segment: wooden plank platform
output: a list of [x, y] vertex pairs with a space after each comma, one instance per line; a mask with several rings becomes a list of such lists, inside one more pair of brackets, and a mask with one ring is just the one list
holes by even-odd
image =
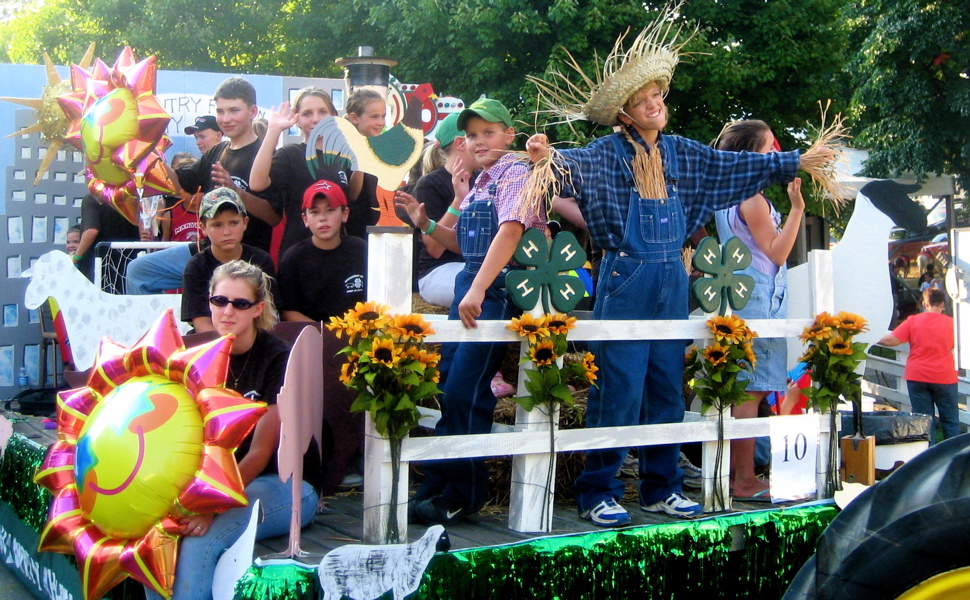
[[[447, 527], [453, 550], [509, 544], [541, 537], [584, 533], [604, 530], [580, 519], [571, 499], [557, 503], [554, 515], [554, 530], [548, 534], [521, 533], [508, 529], [508, 507], [487, 506], [480, 513]], [[363, 543], [363, 493], [349, 492], [325, 498], [327, 505], [326, 512], [316, 515], [313, 524], [302, 531], [302, 548], [307, 551], [323, 554], [332, 549], [348, 543]], [[632, 516], [631, 526], [639, 526], [683, 522], [683, 520], [663, 515], [642, 512], [637, 506], [635, 481], [629, 480], [624, 504]], [[730, 512], [704, 515], [708, 517], [755, 510], [778, 509], [801, 504], [797, 501], [782, 504], [744, 503], [734, 501], [734, 510]], [[257, 545], [257, 554], [261, 555], [286, 550], [287, 536], [265, 540]], [[426, 530], [423, 526], [411, 526], [409, 530], [409, 541], [416, 539]], [[700, 492], [687, 491], [687, 495], [695, 500], [700, 501]]]
[[[453, 549], [460, 549], [509, 544], [536, 538], [590, 532], [603, 530], [579, 518], [573, 502], [568, 498], [558, 500], [555, 510], [553, 531], [548, 534], [521, 533], [508, 529], [508, 506], [487, 506], [480, 513], [448, 527]], [[303, 530], [301, 547], [306, 551], [322, 554], [345, 544], [363, 543], [363, 494], [358, 490], [325, 497], [326, 508], [324, 512], [315, 516], [313, 524]], [[0, 411], [0, 415], [12, 420], [16, 432], [41, 444], [47, 445], [56, 440], [56, 429], [45, 429], [42, 418], [22, 415], [8, 411]], [[627, 493], [624, 504], [631, 513], [633, 526], [682, 522], [682, 520], [667, 516], [643, 512], [637, 507], [635, 479], [627, 480]], [[265, 540], [257, 544], [256, 555], [264, 555], [285, 550], [288, 542], [287, 535]], [[795, 503], [775, 504], [734, 502], [734, 512], [773, 509], [799, 504]], [[417, 539], [426, 529], [421, 526], [409, 527], [409, 540]], [[687, 495], [697, 501], [701, 500], [701, 492], [687, 491]]]

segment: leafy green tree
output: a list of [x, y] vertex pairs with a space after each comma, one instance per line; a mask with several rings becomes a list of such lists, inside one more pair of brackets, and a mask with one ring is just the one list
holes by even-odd
[[858, 121], [857, 142], [870, 151], [865, 174], [880, 177], [892, 176], [911, 170], [919, 179], [930, 173], [950, 173], [959, 175], [964, 183], [970, 175], [970, 10], [965, 0], [862, 0], [847, 11], [853, 30], [853, 46], [859, 49], [849, 67], [854, 88], [852, 107]]

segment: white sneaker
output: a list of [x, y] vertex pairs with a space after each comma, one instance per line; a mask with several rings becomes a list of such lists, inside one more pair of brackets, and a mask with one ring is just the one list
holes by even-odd
[[653, 504], [647, 505], [641, 504], [641, 509], [646, 512], [657, 513], [665, 513], [672, 516], [683, 518], [694, 518], [703, 515], [703, 508], [697, 503], [689, 499], [679, 492], [674, 492], [664, 500]]
[[612, 527], [624, 525], [630, 522], [631, 518], [628, 511], [617, 503], [612, 497], [602, 501], [594, 507], [586, 511], [580, 511], [580, 517], [591, 522], [596, 525], [606, 527]]

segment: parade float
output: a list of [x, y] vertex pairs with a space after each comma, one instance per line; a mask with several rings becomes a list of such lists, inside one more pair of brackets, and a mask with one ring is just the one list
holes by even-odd
[[[309, 529], [255, 550], [258, 555], [289, 548], [288, 555], [255, 562], [236, 578], [220, 582], [216, 597], [257, 598], [374, 598], [389, 592], [395, 597], [434, 598], [562, 597], [592, 598], [697, 597], [780, 597], [793, 579], [792, 597], [820, 597], [849, 577], [836, 564], [851, 557], [858, 594], [867, 592], [865, 552], [853, 551], [888, 536], [909, 544], [922, 523], [962, 513], [962, 477], [951, 465], [963, 460], [965, 442], [954, 440], [913, 460], [911, 466], [858, 498], [840, 518], [856, 543], [846, 545], [838, 530], [826, 530], [840, 512], [829, 497], [836, 433], [828, 414], [736, 420], [720, 409], [714, 419], [692, 414], [681, 424], [561, 431], [552, 416], [555, 402], [519, 405], [514, 426], [496, 426], [491, 434], [455, 437], [412, 437], [388, 435], [387, 422], [367, 419], [364, 493], [351, 523], [317, 536], [336, 515], [323, 513]], [[231, 449], [246, 425], [202, 426], [208, 415], [223, 414], [211, 404], [226, 398], [219, 342], [187, 349], [170, 314], [159, 305], [141, 304], [139, 310], [170, 315], [152, 327], [118, 316], [136, 311], [135, 306], [100, 311], [105, 299], [49, 275], [63, 260], [57, 251], [39, 258], [25, 276], [31, 278], [26, 301], [34, 310], [51, 296], [62, 306], [76, 306], [64, 324], [77, 357], [84, 327], [103, 333], [109, 325], [125, 328], [125, 334], [89, 347], [93, 368], [82, 387], [59, 393], [56, 435], [36, 419], [0, 418], [0, 556], [41, 596], [55, 598], [137, 597], [141, 583], [165, 592], [176, 558], [159, 550], [176, 545], [167, 522], [175, 505], [209, 511], [196, 500], [211, 497], [213, 473], [231, 475], [232, 468], [212, 471], [205, 457]], [[654, 520], [623, 529], [589, 531], [570, 508], [559, 507], [548, 476], [558, 454], [594, 448], [692, 442], [702, 443], [705, 517], [694, 521]], [[760, 336], [795, 339], [813, 326], [819, 313], [859, 312], [881, 330], [893, 308], [888, 303], [884, 245], [893, 212], [882, 207], [910, 201], [906, 195], [878, 186], [860, 192], [846, 238], [834, 251], [812, 251], [792, 292], [805, 304], [785, 321], [753, 321], [746, 324]], [[504, 527], [485, 517], [452, 530], [451, 552], [440, 529], [421, 531], [407, 525], [409, 463], [423, 460], [511, 455], [514, 469]], [[161, 406], [145, 388], [155, 385], [178, 387], [176, 405], [196, 433], [198, 464], [184, 465], [162, 504], [131, 528], [130, 514], [143, 500], [124, 501], [103, 511], [101, 497], [133, 486], [144, 466], [160, 458], [152, 436], [163, 435], [164, 422], [147, 418]], [[518, 250], [525, 269], [515, 283], [523, 308], [538, 314], [569, 310], [579, 285], [566, 274], [582, 250], [566, 235], [550, 241], [526, 235]], [[411, 228], [385, 223], [370, 231], [368, 297], [388, 315], [411, 314]], [[730, 510], [724, 440], [770, 436], [777, 469], [773, 472], [772, 495], [779, 505], [765, 510]], [[713, 337], [704, 314], [690, 320], [665, 322], [576, 320], [568, 334], [570, 340], [691, 339], [705, 341]], [[423, 342], [500, 341], [524, 344], [519, 397], [541, 397], [528, 372], [539, 373], [537, 355], [505, 322], [482, 322], [476, 330], [465, 330], [460, 323], [433, 319]], [[93, 422], [120, 400], [125, 420], [97, 430], [135, 432], [137, 452], [86, 442]], [[123, 182], [92, 177], [115, 186], [104, 199], [124, 205], [140, 194], [134, 168], [155, 150], [141, 147], [122, 155]], [[323, 379], [339, 380], [340, 363], [331, 359], [343, 344], [325, 328], [299, 365], [324, 364]], [[708, 262], [709, 291], [727, 301], [736, 283], [728, 256], [744, 250], [735, 248]], [[293, 383], [310, 368], [293, 367], [284, 384], [327, 403], [327, 382]], [[926, 473], [953, 474], [943, 499], [935, 489], [912, 491]], [[909, 589], [933, 573], [917, 571], [893, 589]], [[879, 268], [860, 270], [848, 265], [863, 256], [874, 256]], [[78, 564], [36, 548], [74, 553]], [[434, 411], [420, 410], [420, 426], [434, 423]], [[946, 570], [964, 566], [950, 561], [925, 561]], [[243, 502], [229, 485], [222, 495], [226, 501]], [[138, 390], [116, 393], [134, 377]], [[789, 444], [799, 436], [806, 441], [801, 453]], [[878, 331], [859, 335], [858, 342], [871, 342]], [[81, 446], [100, 449], [76, 459]], [[241, 556], [253, 558], [254, 549], [242, 547]], [[455, 531], [460, 531], [465, 543], [454, 544]], [[35, 474], [53, 493], [33, 482]], [[327, 557], [307, 559], [306, 551]], [[125, 144], [111, 146], [114, 157]], [[104, 465], [88, 459], [105, 456]]]

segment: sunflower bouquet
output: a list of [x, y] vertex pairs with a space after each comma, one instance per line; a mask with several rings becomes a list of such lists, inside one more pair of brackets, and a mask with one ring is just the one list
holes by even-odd
[[429, 323], [417, 314], [391, 315], [389, 307], [375, 302], [359, 303], [341, 317], [332, 317], [327, 327], [341, 337], [347, 338], [349, 344], [338, 353], [348, 357], [341, 369], [340, 381], [359, 394], [351, 407], [352, 412], [369, 412], [378, 433], [392, 439], [402, 439], [419, 424], [420, 414], [417, 409], [418, 402], [438, 394], [439, 373], [437, 369], [440, 355], [424, 348], [424, 338], [434, 333]]
[[402, 441], [418, 424], [421, 416], [417, 408], [418, 402], [439, 394], [439, 353], [424, 349], [424, 339], [435, 332], [428, 323], [418, 314], [392, 315], [388, 306], [373, 302], [359, 303], [341, 317], [332, 317], [327, 327], [341, 337], [346, 337], [349, 344], [338, 353], [347, 357], [347, 361], [341, 368], [340, 381], [358, 394], [351, 407], [351, 412], [368, 412], [378, 433], [389, 439], [392, 469], [391, 494], [386, 543], [398, 543], [400, 539], [397, 520], [398, 490]]
[[843, 311], [835, 315], [824, 312], [817, 315], [813, 324], [798, 337], [809, 347], [799, 361], [807, 363], [814, 385], [803, 391], [812, 407], [824, 412], [837, 405], [840, 395], [853, 402], [861, 398], [861, 375], [855, 371], [866, 356], [867, 344], [853, 341], [854, 336], [868, 330], [868, 323], [861, 316]]
[[[714, 339], [700, 351], [693, 346], [685, 357], [685, 373], [688, 380], [693, 380], [694, 389], [700, 399], [705, 413], [712, 407], [717, 411], [718, 423], [718, 433], [714, 472], [720, 474], [723, 458], [724, 436], [724, 413], [731, 407], [741, 404], [750, 399], [746, 391], [748, 380], [738, 381], [738, 374], [744, 371], [751, 372], [757, 364], [751, 341], [758, 335], [749, 328], [743, 319], [734, 315], [712, 316], [706, 323]], [[714, 485], [715, 510], [726, 510], [730, 507], [723, 495], [721, 485]]]
[[524, 370], [526, 376], [525, 387], [530, 395], [515, 398], [516, 402], [530, 412], [536, 405], [545, 405], [551, 409], [556, 404], [572, 407], [575, 400], [568, 386], [572, 380], [595, 385], [597, 367], [594, 363], [594, 356], [587, 351], [579, 361], [564, 361], [561, 366], [558, 359], [565, 357], [567, 350], [566, 336], [568, 331], [574, 328], [576, 319], [560, 313], [544, 315], [537, 317], [527, 313], [512, 319], [509, 328], [528, 340], [528, 350], [521, 363], [531, 362], [534, 366]]
[[[862, 438], [861, 397], [861, 375], [855, 371], [866, 356], [867, 344], [853, 341], [854, 336], [869, 329], [866, 320], [858, 315], [842, 311], [835, 315], [824, 312], [817, 315], [813, 324], [798, 337], [809, 346], [799, 361], [807, 364], [813, 385], [803, 390], [808, 400], [808, 405], [822, 412], [829, 412], [830, 430], [834, 436], [837, 429], [837, 407], [840, 396], [852, 402], [855, 421], [856, 438]], [[824, 497], [831, 497], [840, 486], [838, 474], [839, 462], [837, 442], [828, 443], [828, 474], [823, 492]]]
[[758, 335], [750, 330], [743, 319], [733, 315], [715, 316], [707, 320], [707, 326], [715, 339], [700, 351], [693, 346], [685, 358], [687, 378], [694, 380], [694, 389], [701, 401], [705, 412], [712, 407], [720, 411], [742, 403], [749, 399], [746, 390], [748, 382], [736, 379], [741, 371], [752, 372], [756, 363], [751, 341]]
[[[569, 387], [570, 382], [584, 382], [595, 386], [597, 367], [594, 363], [594, 355], [586, 351], [580, 360], [566, 360], [567, 346], [566, 338], [568, 331], [574, 328], [576, 319], [560, 313], [542, 315], [537, 317], [525, 312], [521, 317], [512, 319], [509, 328], [528, 341], [528, 349], [520, 364], [531, 362], [534, 368], [524, 368], [526, 390], [530, 395], [513, 398], [515, 402], [529, 412], [538, 406], [548, 417], [549, 445], [549, 462], [547, 471], [546, 492], [554, 494], [555, 460], [556, 406], [574, 407], [575, 399]], [[542, 503], [543, 522], [548, 522], [550, 503]]]

